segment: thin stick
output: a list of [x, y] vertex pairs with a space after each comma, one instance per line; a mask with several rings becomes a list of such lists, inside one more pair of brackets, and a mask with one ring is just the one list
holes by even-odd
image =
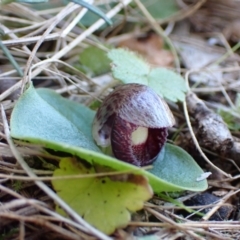
[[170, 224], [176, 228], [185, 232], [191, 236], [195, 238], [193, 239], [201, 240], [205, 240], [202, 237], [198, 236], [193, 232], [179, 225], [171, 219], [166, 217], [166, 216], [163, 215], [158, 212], [157, 211], [147, 207], [146, 209], [145, 207], [146, 210], [163, 221]]
[[69, 14], [76, 10], [76, 9], [80, 8], [79, 6], [71, 3], [67, 5], [65, 9], [63, 9], [60, 13], [55, 16], [54, 20], [46, 30], [38, 41], [35, 45], [32, 51], [26, 64], [25, 70], [24, 73], [22, 87], [21, 91], [23, 92], [24, 87], [26, 82], [27, 82], [27, 75], [31, 66], [33, 60], [35, 56], [38, 49], [44, 40], [45, 38], [54, 28], [61, 20]]
[[[85, 8], [83, 9], [82, 9], [76, 17], [74, 17], [73, 21], [69, 24], [68, 25], [63, 31], [61, 34], [62, 35], [60, 36], [64, 38], [67, 34], [68, 35], [71, 30], [75, 27], [78, 22], [79, 24], [79, 22], [86, 13], [89, 10]], [[93, 2], [93, 0], [87, 2], [90, 4], [94, 3]]]
[[[211, 167], [225, 176], [229, 178], [233, 177], [229, 174], [225, 172], [213, 164], [208, 158], [202, 150], [196, 137], [193, 130], [190, 119], [187, 107], [186, 99], [183, 103], [183, 108], [186, 121], [187, 125], [188, 125], [189, 131], [193, 140], [194, 143], [196, 147], [200, 153], [201, 155], [205, 160]], [[188, 71], [185, 76], [185, 78], [188, 89], [190, 89], [188, 79], [189, 74], [193, 72], [192, 71]]]
[[[205, 222], [199, 222], [199, 221], [197, 222], [178, 223], [175, 223], [175, 226], [179, 226], [185, 228], [197, 227], [202, 228], [224, 229], [231, 230], [233, 229], [238, 230], [240, 229], [240, 222], [238, 221], [231, 222], [227, 221], [223, 222], [219, 221], [220, 222], [211, 222], [213, 221]], [[136, 226], [155, 227], [172, 227], [171, 223], [165, 222], [134, 222], [134, 221], [129, 223], [129, 226]], [[167, 216], [166, 219], [168, 219]]]
[[150, 23], [156, 32], [162, 37], [163, 37], [166, 42], [169, 46], [171, 50], [174, 57], [175, 65], [177, 69], [178, 72], [180, 72], [180, 64], [176, 49], [175, 48], [172, 42], [168, 36], [167, 37], [164, 31], [154, 18], [152, 16], [141, 2], [140, 0], [135, 0], [135, 1], [137, 5], [143, 13]]
[[[40, 40], [42, 36], [35, 36], [31, 37], [26, 37], [17, 39], [5, 40], [1, 42], [6, 46], [13, 47], [13, 46], [26, 45], [37, 42], [38, 40], [39, 42], [39, 38]], [[49, 41], [59, 39], [61, 34], [59, 33], [53, 33], [49, 34], [49, 35], [45, 37], [45, 41]]]
[[83, 227], [72, 220], [64, 217], [61, 215], [47, 208], [47, 206], [45, 203], [37, 201], [38, 200], [30, 200], [25, 198], [21, 195], [10, 189], [0, 184], [0, 190], [9, 194], [10, 195], [11, 195], [22, 200], [23, 199], [27, 201], [25, 205], [28, 204], [33, 206], [37, 209], [57, 219], [57, 221], [67, 224], [78, 229], [79, 230], [84, 231], [84, 229]]
[[145, 167], [147, 168], [143, 168], [136, 170], [131, 170], [112, 172], [106, 172], [90, 174], [86, 174], [70, 175], [55, 177], [41, 177], [35, 176], [37, 177], [13, 176], [8, 174], [4, 174], [0, 173], [0, 178], [17, 180], [26, 181], [43, 181], [58, 180], [77, 179], [82, 179], [100, 177], [114, 176], [118, 175], [134, 173], [136, 174], [140, 172], [141, 173], [143, 169], [148, 169], [152, 167]]
[[[67, 239], [78, 240], [81, 238], [74, 233], [73, 233], [63, 228], [49, 222], [39, 217], [33, 216], [34, 217], [28, 216], [23, 216], [13, 213], [15, 212], [10, 212], [6, 213], [2, 212], [1, 214], [0, 212], [0, 217], [3, 218], [3, 217], [6, 218], [20, 221], [21, 222], [27, 222], [34, 223], [41, 226], [44, 226], [54, 231], [54, 232], [58, 232], [61, 236], [63, 236]], [[26, 239], [24, 238], [19, 238], [22, 239]]]

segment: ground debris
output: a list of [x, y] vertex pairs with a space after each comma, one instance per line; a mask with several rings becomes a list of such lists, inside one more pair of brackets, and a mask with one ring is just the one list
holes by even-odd
[[[7, 79], [9, 80], [1, 80], [0, 83], [0, 94], [4, 93], [5, 92], [11, 87], [15, 84], [17, 83], [17, 81], [12, 79]], [[8, 96], [4, 99], [15, 100], [19, 97], [20, 93], [20, 89], [17, 89], [17, 90], [9, 92]]]
[[[215, 32], [219, 31], [220, 32], [232, 22], [238, 20], [236, 19], [240, 19], [239, 13], [240, 9], [240, 3], [239, 1], [231, 0], [207, 0], [202, 6], [196, 13], [191, 15], [189, 19], [192, 24], [193, 28], [197, 31], [204, 32]], [[186, 0], [184, 1], [189, 7], [189, 4], [193, 4], [199, 1], [193, 0]]]
[[[204, 192], [204, 193], [199, 194], [186, 201], [185, 204], [188, 206], [203, 206], [203, 213], [206, 213], [211, 210], [211, 209], [221, 198], [218, 197], [208, 192]], [[233, 206], [231, 204], [227, 203], [225, 205], [220, 207], [218, 211], [217, 211], [211, 216], [209, 220], [216, 221], [228, 220], [230, 215], [231, 214], [233, 210]], [[204, 205], [211, 205], [212, 203], [212, 207], [205, 208], [204, 209]]]
[[199, 137], [200, 142], [204, 147], [209, 148], [214, 151], [225, 154], [227, 152], [233, 147], [233, 138], [227, 126], [219, 115], [215, 113], [206, 106], [204, 102], [197, 97], [194, 93], [190, 92], [186, 99], [190, 115], [196, 119], [198, 127], [197, 134]]

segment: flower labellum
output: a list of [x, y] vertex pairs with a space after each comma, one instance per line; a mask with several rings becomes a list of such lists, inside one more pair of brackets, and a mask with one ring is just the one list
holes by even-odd
[[92, 130], [93, 138], [100, 147], [105, 148], [111, 147], [113, 155], [118, 159], [138, 166], [144, 166], [153, 163], [156, 159], [166, 141], [168, 133], [167, 129], [175, 124], [175, 120], [168, 106], [165, 101], [150, 88], [148, 86], [139, 84], [125, 84], [119, 86], [105, 98], [101, 106], [98, 110], [95, 117]]

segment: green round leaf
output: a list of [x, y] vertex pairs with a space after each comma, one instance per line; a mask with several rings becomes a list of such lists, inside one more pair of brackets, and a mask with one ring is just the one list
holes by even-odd
[[202, 191], [207, 188], [207, 184], [206, 180], [200, 181], [195, 180], [204, 172], [195, 162], [189, 154], [182, 149], [172, 145], [166, 144], [165, 152], [162, 151], [157, 160], [153, 165], [154, 168], [150, 172], [144, 171], [135, 166], [126, 163], [105, 155], [101, 153], [94, 143], [91, 133], [91, 127], [94, 116], [94, 112], [86, 107], [63, 98], [53, 91], [45, 89], [40, 89], [36, 91], [31, 85], [28, 90], [23, 94], [17, 103], [12, 113], [10, 124], [11, 130], [11, 136], [18, 139], [26, 140], [30, 142], [41, 144], [46, 147], [59, 151], [66, 152], [83, 159], [93, 165], [96, 164], [109, 167], [118, 171], [126, 170], [137, 171], [147, 177], [155, 192], [188, 190], [195, 191]]
[[103, 74], [110, 71], [110, 61], [106, 53], [102, 49], [92, 46], [83, 50], [83, 51], [80, 55], [80, 61], [83, 65], [85, 67], [92, 73], [94, 73], [94, 75], [98, 75]]

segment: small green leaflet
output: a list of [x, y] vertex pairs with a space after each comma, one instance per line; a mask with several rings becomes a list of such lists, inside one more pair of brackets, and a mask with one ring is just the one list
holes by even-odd
[[88, 47], [81, 52], [79, 59], [84, 68], [86, 68], [88, 75], [90, 71], [90, 73], [93, 73], [93, 75], [98, 75], [103, 74], [107, 72], [110, 72], [110, 60], [107, 56], [105, 51], [99, 48], [94, 46], [89, 46], [91, 47]]
[[120, 49], [114, 49], [109, 51], [108, 56], [112, 61], [112, 68], [113, 76], [124, 83], [136, 83], [143, 84], [147, 85], [153, 89], [161, 96], [170, 100], [174, 102], [180, 101], [184, 101], [185, 97], [185, 93], [187, 92], [187, 88], [184, 80], [181, 76], [170, 70], [163, 68], [151, 68], [141, 57], [134, 53], [124, 49], [118, 48]]

